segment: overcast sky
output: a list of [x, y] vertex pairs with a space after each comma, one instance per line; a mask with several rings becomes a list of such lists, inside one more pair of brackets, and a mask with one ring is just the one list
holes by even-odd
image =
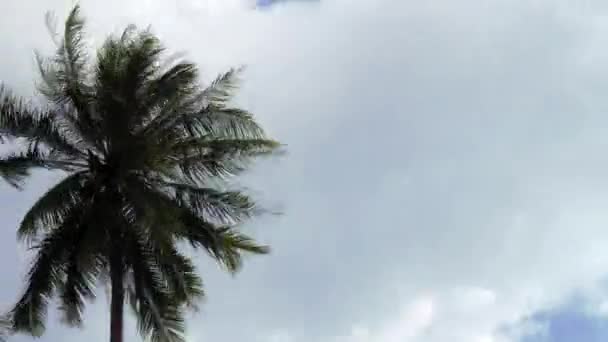
[[[274, 250], [270, 256], [249, 258], [243, 271], [235, 277], [224, 274], [202, 254], [199, 261], [209, 295], [201, 311], [189, 320], [189, 342], [505, 342], [572, 341], [551, 337], [594, 326], [601, 335], [608, 329], [586, 323], [608, 317], [608, 135], [608, 4], [603, 0], [392, 0], [283, 1], [261, 10], [245, 0], [85, 0], [81, 2], [94, 46], [108, 33], [120, 31], [127, 23], [150, 25], [172, 51], [181, 52], [200, 65], [207, 80], [228, 66], [248, 65], [238, 102], [254, 112], [272, 135], [288, 145], [289, 155], [262, 165], [245, 180], [269, 205], [284, 210], [282, 217], [267, 217], [245, 227]], [[53, 9], [62, 20], [74, 1], [0, 0], [0, 78], [23, 95], [33, 94], [33, 48], [50, 51], [51, 44], [44, 26], [44, 12]], [[27, 207], [57, 177], [40, 173], [21, 194], [0, 184], [0, 255], [3, 276], [0, 285], [0, 308], [7, 308], [16, 300], [22, 285], [26, 256], [16, 247], [14, 229]], [[108, 337], [108, 310], [102, 289], [97, 302], [88, 308], [84, 330], [67, 330], [51, 315], [44, 341], [106, 341]], [[127, 341], [136, 334], [131, 323]], [[27, 337], [15, 337], [11, 341], [29, 341]]]

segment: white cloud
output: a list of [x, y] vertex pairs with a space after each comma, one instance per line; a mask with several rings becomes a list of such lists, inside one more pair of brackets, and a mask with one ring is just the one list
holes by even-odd
[[278, 331], [273, 333], [268, 336], [270, 337], [264, 339], [264, 341], [271, 342], [291, 342], [294, 340], [293, 339], [289, 333], [282, 331]]
[[389, 324], [382, 329], [378, 336], [370, 338], [369, 341], [377, 341], [398, 342], [411, 340], [419, 336], [432, 324], [434, 307], [434, 302], [432, 298], [420, 298], [415, 301], [401, 313], [398, 320]]
[[400, 310], [394, 318], [389, 319], [378, 326], [374, 328], [366, 327], [362, 325], [357, 325], [352, 328], [350, 334], [346, 336], [336, 338], [334, 342], [405, 342], [414, 341], [419, 337], [424, 334], [425, 330], [433, 324], [435, 302], [432, 296], [420, 296]]

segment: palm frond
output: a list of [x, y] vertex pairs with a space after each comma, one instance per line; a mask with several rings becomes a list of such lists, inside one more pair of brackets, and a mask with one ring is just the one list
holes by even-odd
[[269, 155], [278, 150], [280, 144], [272, 140], [256, 139], [243, 140], [233, 139], [196, 139], [192, 141], [180, 142], [171, 147], [171, 152], [167, 154], [166, 163], [170, 167], [175, 168], [190, 182], [199, 183], [213, 177], [222, 178], [228, 178], [238, 174], [247, 169], [253, 159], [265, 155]]
[[94, 286], [97, 278], [101, 270], [100, 265], [96, 262], [96, 258], [87, 251], [82, 251], [88, 246], [83, 246], [82, 241], [78, 241], [71, 249], [65, 272], [66, 273], [65, 280], [62, 284], [59, 290], [59, 295], [61, 302], [60, 310], [63, 312], [63, 321], [70, 326], [82, 326], [82, 316], [84, 309], [85, 299], [91, 299], [95, 297]]
[[150, 84], [155, 79], [160, 61], [160, 57], [164, 50], [157, 37], [148, 30], [139, 31], [133, 26], [129, 26], [120, 37], [110, 36], [104, 43], [97, 55], [96, 72], [96, 86], [98, 101], [98, 111], [104, 114], [102, 118], [106, 125], [106, 134], [110, 134], [110, 129], [120, 129], [121, 134], [126, 134], [150, 115], [150, 104], [148, 103], [150, 94]]
[[181, 229], [179, 222], [179, 211], [181, 210], [171, 198], [151, 187], [140, 179], [133, 177], [129, 179], [128, 185], [125, 190], [125, 194], [128, 210], [130, 217], [127, 218], [130, 224], [146, 230], [146, 235], [151, 239], [164, 246], [169, 246], [175, 243], [174, 235], [176, 231]]
[[[144, 229], [139, 229], [137, 234], [139, 243], [139, 250], [141, 254], [141, 258], [147, 259], [149, 264], [154, 266], [158, 271], [168, 292], [175, 301], [190, 307], [196, 307], [196, 301], [204, 296], [202, 281], [200, 277], [196, 274], [196, 269], [192, 261], [178, 251], [174, 243], [164, 243], [148, 234], [149, 228]], [[162, 229], [161, 226], [155, 229]]]
[[130, 105], [127, 94], [122, 94], [124, 76], [128, 58], [128, 52], [123, 45], [120, 40], [114, 37], [109, 37], [104, 43], [102, 47], [98, 50], [95, 75], [96, 103], [96, 111], [100, 113], [101, 129], [104, 136], [105, 136], [107, 145], [112, 145], [129, 135], [129, 117], [124, 113], [128, 113]]
[[182, 183], [164, 182], [160, 184], [165, 187], [182, 203], [187, 203], [189, 207], [195, 209], [202, 217], [211, 222], [218, 222], [221, 224], [233, 224], [238, 223], [253, 216], [256, 212], [256, 207], [255, 203], [250, 197], [243, 193], [238, 191], [222, 191], [212, 188], [203, 188], [188, 184]]
[[219, 139], [265, 139], [265, 134], [262, 128], [254, 119], [252, 114], [244, 110], [235, 108], [221, 107], [212, 105], [208, 105], [197, 111], [183, 113], [165, 118], [162, 123], [157, 124], [163, 128], [158, 130], [159, 134], [165, 134], [175, 132], [176, 130], [192, 137], [209, 136], [215, 137]]
[[160, 55], [163, 53], [164, 49], [157, 37], [152, 34], [148, 31], [142, 31], [135, 34], [126, 34], [129, 30], [125, 30], [125, 35], [130, 38], [122, 38], [123, 47], [126, 51], [125, 74], [122, 93], [128, 95], [128, 99], [134, 107], [134, 111], [128, 114], [133, 115], [133, 119], [138, 119], [147, 114], [147, 108], [140, 106], [148, 100], [148, 94], [145, 89], [148, 84], [154, 77], [157, 72], [158, 65], [160, 62]]
[[225, 266], [227, 270], [234, 272], [238, 271], [242, 265], [242, 253], [246, 252], [254, 254], [266, 254], [270, 251], [267, 246], [259, 245], [250, 237], [237, 231], [235, 227], [225, 226], [216, 226], [204, 220], [188, 210], [183, 210], [181, 219], [185, 228], [183, 238], [190, 242], [191, 245], [196, 248], [202, 247], [216, 260]]
[[[58, 42], [56, 38], [57, 50], [54, 56], [48, 59], [44, 58], [39, 54], [36, 55], [40, 74], [43, 82], [39, 86], [39, 90], [50, 100], [60, 105], [67, 104], [71, 104], [78, 110], [82, 112], [88, 112], [88, 102], [90, 101], [88, 91], [90, 87], [87, 83], [85, 70], [87, 58], [84, 41], [84, 28], [85, 22], [80, 13], [80, 8], [77, 4], [70, 12], [65, 22], [62, 39]], [[51, 22], [51, 15], [47, 13], [47, 25], [51, 34], [54, 38], [58, 37]]]
[[[206, 88], [196, 94], [197, 87], [190, 84], [196, 79], [196, 68], [192, 67], [192, 71], [184, 81], [181, 88], [172, 88], [174, 97], [168, 97], [169, 101], [161, 112], [146, 128], [147, 133], [152, 133], [158, 137], [171, 132], [179, 131], [190, 136], [197, 136], [210, 135], [218, 138], [247, 139], [265, 139], [265, 134], [262, 128], [254, 119], [253, 115], [245, 110], [229, 107], [228, 104], [233, 95], [232, 91], [236, 88], [236, 76], [241, 69], [232, 69], [225, 73], [220, 75]], [[182, 93], [175, 92], [179, 89], [186, 89], [189, 91]], [[185, 63], [184, 67], [189, 66]]]
[[264, 132], [260, 125], [256, 122], [253, 115], [248, 111], [236, 108], [220, 107], [214, 105], [210, 105], [202, 110], [196, 117], [195, 120], [205, 132], [208, 132], [214, 136], [219, 138], [236, 139], [263, 139], [265, 136]]
[[65, 276], [57, 291], [59, 298], [63, 322], [71, 326], [81, 326], [83, 313], [86, 300], [92, 301], [95, 297], [94, 286], [107, 268], [107, 259], [104, 253], [106, 245], [107, 237], [102, 227], [106, 224], [103, 219], [107, 215], [99, 211], [104, 207], [83, 200], [73, 212], [80, 213], [74, 221], [78, 226], [78, 230], [72, 235], [73, 243], [68, 249], [64, 268]]
[[36, 247], [37, 253], [31, 268], [28, 274], [27, 285], [24, 293], [11, 312], [13, 329], [18, 332], [25, 332], [35, 336], [40, 336], [45, 329], [45, 323], [48, 303], [55, 289], [59, 287], [65, 275], [65, 269], [68, 253], [77, 240], [81, 212], [75, 209], [61, 225], [50, 232], [46, 238]]
[[152, 100], [154, 104], [159, 105], [177, 95], [186, 98], [194, 94], [198, 87], [197, 81], [198, 77], [198, 69], [194, 64], [186, 62], [181, 62], [174, 65], [164, 72], [161, 72], [159, 76], [152, 80], [149, 85], [149, 91], [146, 95], [150, 98], [146, 100]]
[[29, 148], [25, 151], [12, 153], [8, 155], [0, 157], [0, 176], [9, 184], [16, 188], [21, 188], [24, 178], [29, 176], [31, 169], [36, 168], [48, 168], [51, 166], [45, 155], [36, 149]]
[[85, 21], [80, 12], [80, 6], [76, 5], [70, 12], [65, 23], [64, 30], [64, 37], [62, 46], [63, 50], [63, 60], [72, 74], [72, 77], [76, 80], [81, 80], [83, 69], [86, 63], [86, 52], [83, 40], [84, 37], [83, 32]]
[[28, 211], [22, 220], [17, 233], [19, 239], [31, 242], [38, 236], [41, 231], [46, 231], [60, 223], [70, 211], [71, 207], [78, 204], [82, 204], [85, 172], [78, 172], [68, 176], [40, 197]]
[[[199, 215], [197, 209], [189, 202], [148, 186], [141, 186], [137, 187], [132, 182], [130, 189], [132, 195], [131, 200], [137, 202], [134, 206], [146, 209], [144, 214], [148, 219], [143, 222], [154, 222], [156, 219], [159, 224], [147, 224], [143, 227], [156, 230], [148, 230], [147, 236], [152, 236], [157, 243], [174, 239], [187, 241], [195, 248], [202, 247], [216, 260], [232, 272], [236, 272], [242, 264], [242, 252], [257, 254], [265, 254], [269, 252], [268, 247], [259, 245], [251, 238], [237, 231], [236, 227], [215, 225]], [[139, 193], [133, 191], [138, 188]]]
[[172, 294], [163, 278], [163, 274], [155, 264], [155, 260], [143, 242], [135, 238], [129, 246], [129, 255], [127, 259], [132, 268], [132, 274], [134, 293], [131, 297], [132, 305], [137, 317], [140, 334], [153, 342], [183, 342], [185, 329], [182, 308], [183, 302], [178, 301]]
[[15, 162], [14, 157], [9, 157], [8, 159], [4, 158], [0, 159], [0, 175], [7, 183], [15, 188], [20, 189], [22, 188], [23, 182], [26, 177], [29, 176], [29, 165], [24, 165], [20, 162]]
[[0, 143], [4, 143], [6, 139], [23, 137], [34, 138], [38, 137], [36, 126], [44, 124], [48, 124], [48, 122], [38, 123], [37, 120], [41, 115], [40, 111], [31, 106], [28, 106], [24, 100], [14, 95], [5, 85], [0, 85]]
[[140, 111], [148, 113], [146, 117], [142, 118], [140, 127], [136, 130], [140, 136], [149, 136], [152, 134], [157, 134], [164, 125], [173, 118], [180, 115], [181, 113], [195, 111], [200, 101], [197, 82], [198, 70], [194, 64], [185, 62], [181, 62], [174, 65], [167, 70], [160, 72], [157, 76], [152, 79], [142, 88], [141, 105]]
[[232, 68], [225, 72], [218, 75], [205, 89], [202, 93], [202, 97], [207, 105], [212, 105], [219, 108], [225, 107], [232, 98], [236, 89], [238, 88], [238, 77], [244, 69], [243, 67], [239, 68]]
[[180, 253], [175, 249], [167, 251], [163, 251], [159, 249], [154, 249], [155, 261], [167, 282], [167, 285], [172, 296], [180, 305], [184, 304], [189, 307], [196, 308], [198, 300], [204, 296], [203, 285], [202, 280], [196, 272], [196, 268], [191, 260]]
[[10, 329], [12, 325], [10, 318], [6, 315], [2, 316], [0, 316], [0, 342], [6, 342], [9, 334], [10, 333]]
[[22, 99], [15, 96], [4, 86], [0, 86], [0, 143], [7, 139], [16, 138], [26, 138], [33, 142], [42, 143], [52, 150], [62, 152], [64, 156], [76, 155], [82, 155], [81, 150], [74, 144], [70, 142], [64, 131], [57, 125], [56, 115], [52, 112], [48, 111], [44, 112], [27, 103]]
[[63, 129], [78, 137], [80, 144], [88, 144], [87, 148], [94, 146], [99, 149], [100, 145], [97, 119], [94, 110], [94, 89], [90, 78], [89, 67], [87, 61], [86, 45], [84, 41], [84, 31], [85, 19], [80, 15], [80, 6], [75, 6], [70, 13], [65, 23], [61, 40], [55, 30], [51, 15], [47, 13], [47, 25], [57, 45], [57, 50], [53, 57], [47, 58], [38, 53], [36, 55], [40, 77], [42, 81], [38, 86], [39, 91], [57, 107], [56, 120], [64, 120]]
[[192, 138], [176, 141], [171, 147], [170, 151], [179, 154], [187, 154], [193, 152], [200, 152], [215, 156], [235, 155], [250, 156], [257, 156], [272, 153], [281, 146], [277, 141], [266, 139], [233, 139], [221, 138], [211, 135], [207, 135], [200, 138]]

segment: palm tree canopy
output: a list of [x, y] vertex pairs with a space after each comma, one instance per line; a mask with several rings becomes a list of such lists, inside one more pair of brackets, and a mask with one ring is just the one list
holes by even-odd
[[18, 236], [36, 251], [22, 296], [10, 314], [14, 330], [39, 335], [44, 331], [48, 301], [56, 295], [65, 323], [80, 325], [85, 299], [94, 297], [96, 283], [108, 275], [112, 250], [120, 249], [126, 288], [142, 334], [153, 341], [182, 341], [184, 327], [183, 312], [203, 295], [202, 283], [191, 260], [178, 249], [181, 241], [206, 251], [232, 272], [239, 269], [243, 252], [265, 253], [269, 250], [238, 231], [237, 226], [257, 212], [255, 202], [243, 192], [230, 189], [228, 180], [246, 169], [254, 158], [275, 152], [280, 144], [268, 138], [249, 112], [229, 105], [239, 70], [231, 70], [221, 75], [206, 87], [200, 85], [196, 66], [185, 61], [165, 63], [163, 46], [150, 31], [129, 27], [120, 36], [110, 36], [91, 59], [82, 38], [84, 22], [76, 6], [69, 15], [62, 35], [56, 35], [57, 52], [49, 58], [37, 57], [41, 79], [39, 89], [48, 101], [44, 107], [34, 105], [12, 95], [5, 89], [0, 90], [0, 134], [3, 140], [14, 139], [13, 151], [0, 157], [0, 176], [18, 188], [33, 167], [65, 171], [65, 177], [42, 196], [25, 215], [18, 229]]

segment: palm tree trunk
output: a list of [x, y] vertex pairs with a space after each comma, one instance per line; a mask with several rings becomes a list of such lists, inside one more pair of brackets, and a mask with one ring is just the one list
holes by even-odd
[[124, 288], [123, 277], [124, 273], [122, 253], [119, 246], [115, 246], [113, 250], [110, 262], [111, 291], [110, 332], [110, 342], [123, 342], [123, 319], [124, 297]]

